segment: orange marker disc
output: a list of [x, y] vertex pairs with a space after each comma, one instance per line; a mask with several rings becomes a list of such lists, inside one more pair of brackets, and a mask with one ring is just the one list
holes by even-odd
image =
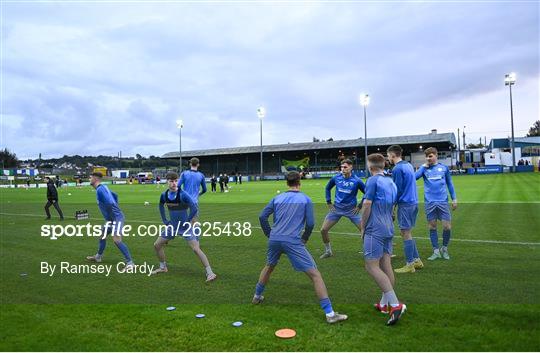
[[295, 337], [296, 335], [296, 331], [292, 329], [285, 328], [276, 331], [275, 334], [277, 337], [286, 339]]

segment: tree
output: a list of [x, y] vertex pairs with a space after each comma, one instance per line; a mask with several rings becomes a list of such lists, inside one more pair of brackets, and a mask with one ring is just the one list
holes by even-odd
[[529, 130], [529, 132], [527, 135], [527, 137], [540, 136], [540, 120], [537, 120]]
[[15, 153], [10, 152], [6, 147], [4, 150], [0, 151], [0, 154], [3, 168], [15, 168], [18, 166], [19, 162], [17, 157]]

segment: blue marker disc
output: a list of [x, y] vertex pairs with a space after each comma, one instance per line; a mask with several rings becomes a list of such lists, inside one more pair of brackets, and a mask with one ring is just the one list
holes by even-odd
[[165, 309], [168, 311], [172, 311], [176, 310], [176, 307], [172, 306], [168, 307]]
[[236, 327], [239, 327], [243, 325], [244, 324], [240, 321], [236, 321], [238, 322], [233, 322], [232, 325]]
[[195, 314], [196, 318], [204, 318], [205, 316], [205, 314], [200, 313], [202, 314], [196, 314], [196, 316]]

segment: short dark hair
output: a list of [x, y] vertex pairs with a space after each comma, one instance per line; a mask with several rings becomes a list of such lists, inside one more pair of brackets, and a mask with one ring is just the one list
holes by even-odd
[[169, 180], [178, 180], [179, 177], [177, 173], [175, 172], [168, 172], [166, 175], [166, 179]]
[[299, 172], [295, 171], [290, 171], [286, 176], [287, 185], [290, 187], [292, 187], [300, 185], [300, 181], [301, 177]]
[[352, 160], [348, 159], [343, 159], [340, 164], [344, 164], [344, 163], [349, 165], [353, 165], [353, 164]]
[[90, 176], [92, 176], [96, 177], [100, 179], [103, 178], [103, 174], [100, 172], [94, 172], [90, 174], [92, 175]]
[[368, 155], [368, 162], [371, 168], [372, 167], [380, 169], [384, 169], [385, 165], [385, 159], [383, 155], [379, 153], [376, 153]]
[[434, 147], [431, 147], [427, 148], [424, 152], [426, 157], [427, 156], [430, 154], [434, 154], [436, 155], [438, 154], [438, 150]]
[[392, 153], [396, 155], [397, 157], [401, 157], [402, 155], [403, 149], [398, 145], [393, 145], [389, 147], [388, 146], [387, 153]]
[[200, 162], [198, 158], [194, 157], [190, 159], [190, 162], [191, 166], [195, 166], [199, 165], [199, 161]]

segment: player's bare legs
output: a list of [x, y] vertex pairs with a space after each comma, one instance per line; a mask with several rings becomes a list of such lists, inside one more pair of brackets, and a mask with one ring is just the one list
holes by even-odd
[[[330, 302], [328, 295], [327, 289], [321, 274], [316, 268], [312, 268], [304, 272], [312, 280], [315, 290], [317, 296], [320, 302], [322, 303], [326, 301]], [[337, 313], [336, 311], [326, 315], [327, 321], [329, 323], [334, 323], [345, 320], [349, 317], [346, 315]]]
[[[369, 260], [365, 259], [365, 267], [367, 271], [373, 278], [381, 290], [385, 293], [393, 290], [392, 281], [386, 273], [381, 267], [383, 263], [382, 259], [373, 260]], [[386, 255], [388, 257], [388, 261], [390, 261], [390, 255], [384, 254], [383, 259]], [[393, 270], [390, 268], [391, 272]]]
[[325, 252], [320, 256], [321, 260], [323, 258], [331, 257], [333, 254], [331, 248], [329, 234], [329, 230], [338, 222], [331, 220], [325, 219], [321, 228], [321, 234], [323, 242], [325, 247]]
[[205, 268], [207, 277], [207, 282], [213, 281], [217, 278], [216, 274], [214, 274], [209, 263], [209, 261], [207, 257], [203, 251], [200, 248], [199, 242], [196, 240], [189, 240], [188, 243], [190, 247], [193, 251], [199, 258], [201, 262]]
[[166, 258], [164, 250], [164, 246], [168, 244], [168, 240], [162, 237], [158, 237], [154, 244], [154, 248], [156, 252], [156, 254], [159, 260], [160, 264], [159, 268], [158, 268], [151, 273], [154, 275], [158, 273], [167, 272], [168, 272], [168, 269], [166, 265]]
[[259, 282], [262, 284], [266, 285], [269, 280], [272, 273], [276, 266], [266, 265], [262, 270], [259, 277]]
[[392, 287], [394, 287], [395, 283], [395, 278], [391, 263], [391, 255], [389, 254], [384, 253], [382, 258], [380, 260], [380, 267], [382, 270], [388, 277], [390, 281]]

